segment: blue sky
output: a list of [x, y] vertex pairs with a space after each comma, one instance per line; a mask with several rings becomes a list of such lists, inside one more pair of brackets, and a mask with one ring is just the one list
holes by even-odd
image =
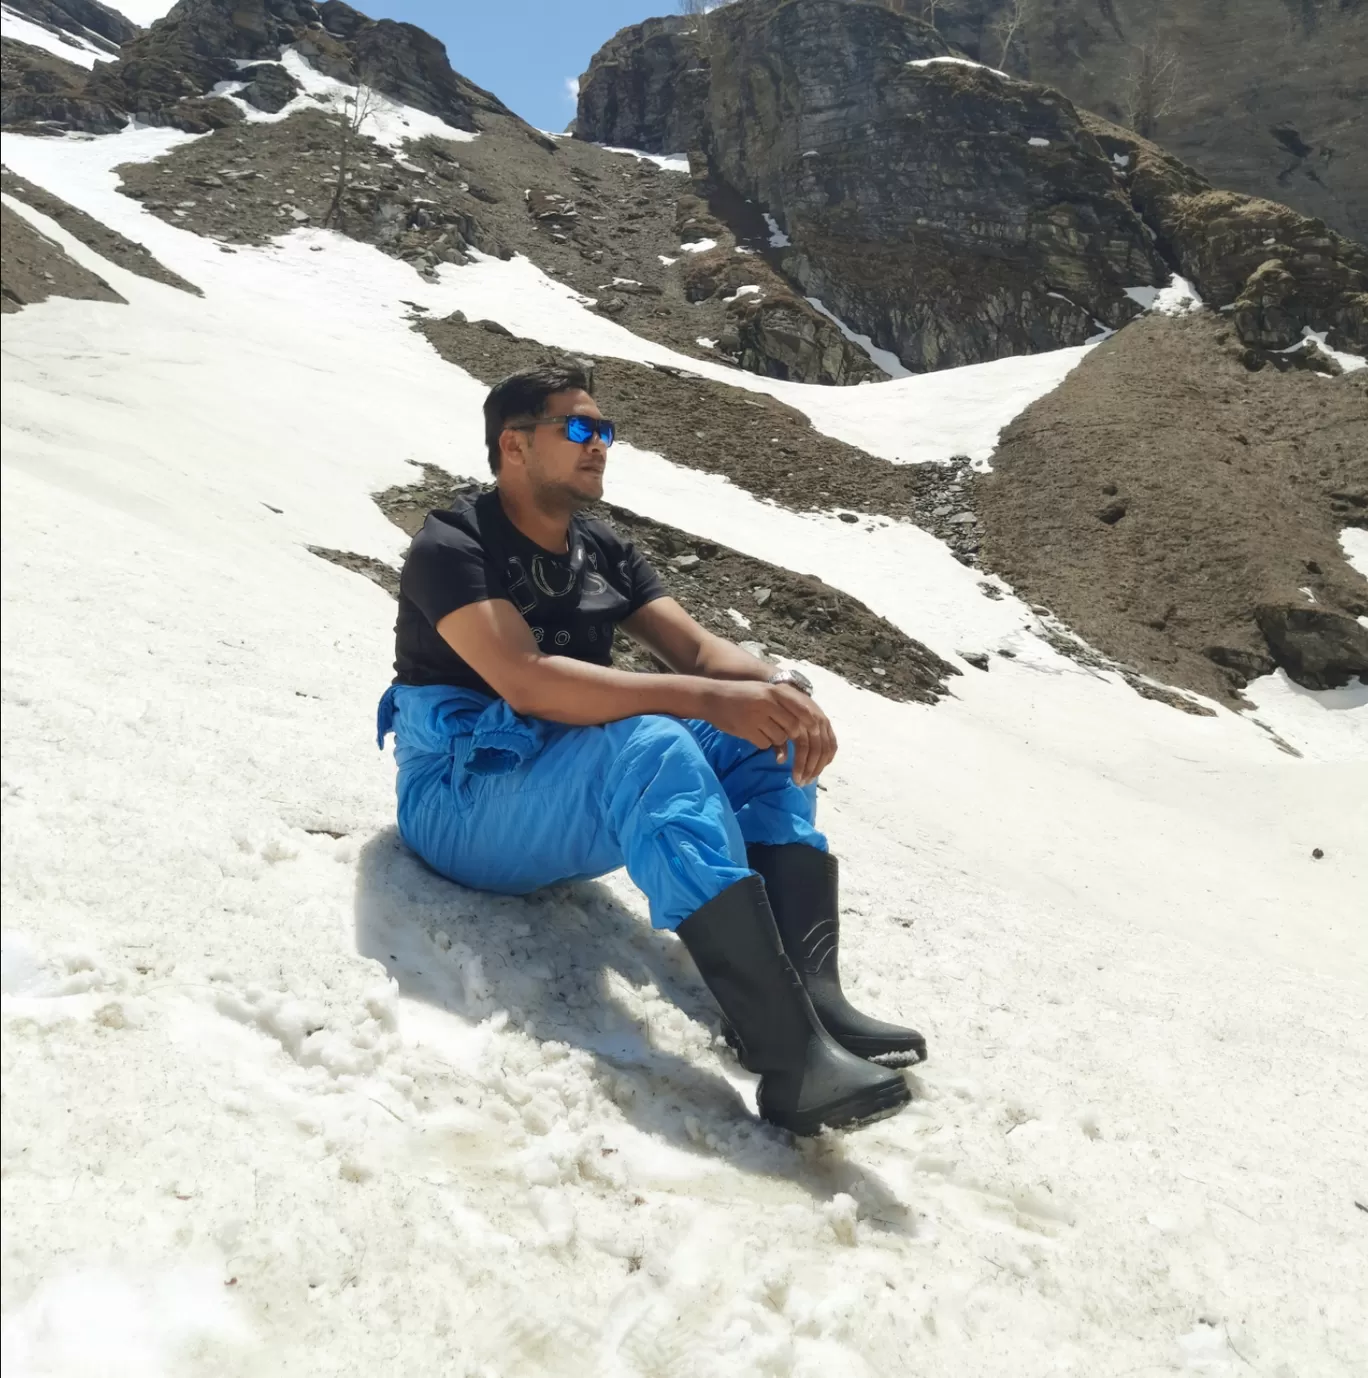
[[575, 114], [574, 98], [567, 85], [587, 68], [591, 55], [619, 29], [647, 17], [677, 12], [675, 0], [352, 0], [358, 9], [374, 18], [390, 18], [414, 23], [445, 42], [453, 68], [492, 93], [534, 126], [558, 132]]

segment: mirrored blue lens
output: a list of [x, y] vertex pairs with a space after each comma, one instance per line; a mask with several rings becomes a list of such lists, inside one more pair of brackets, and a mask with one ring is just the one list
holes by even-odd
[[574, 444], [583, 444], [596, 434], [601, 437], [605, 446], [611, 446], [614, 439], [614, 424], [608, 420], [579, 416], [572, 416], [566, 419], [565, 435]]

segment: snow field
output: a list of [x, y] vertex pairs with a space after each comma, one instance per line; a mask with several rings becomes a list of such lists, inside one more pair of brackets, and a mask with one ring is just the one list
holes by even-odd
[[[823, 821], [846, 864], [846, 978], [857, 1000], [926, 1029], [935, 1051], [910, 1112], [856, 1135], [795, 1147], [745, 1115], [753, 1087], [710, 1043], [710, 1003], [678, 945], [646, 928], [640, 898], [622, 875], [516, 902], [464, 892], [430, 875], [395, 842], [389, 760], [373, 752], [373, 703], [388, 676], [393, 605], [376, 587], [305, 552], [311, 542], [397, 560], [404, 542], [367, 495], [414, 475], [409, 458], [480, 474], [479, 387], [407, 329], [399, 299], [486, 315], [552, 344], [677, 361], [594, 315], [523, 262], [445, 270], [435, 286], [373, 250], [317, 231], [232, 256], [117, 197], [108, 168], [186, 137], [148, 130], [108, 140], [4, 140], [6, 163], [136, 239], [206, 292], [203, 301], [121, 272], [21, 205], [14, 207], [127, 296], [130, 306], [54, 300], [7, 320], [4, 351], [5, 1351], [21, 1372], [139, 1374], [885, 1374], [1354, 1372], [1365, 1343], [1362, 1123], [1368, 1046], [1362, 933], [1364, 772], [1348, 714], [1307, 695], [1269, 715], [1279, 733], [1322, 745], [1297, 762], [1232, 714], [1194, 720], [1059, 658], [1029, 633], [1034, 617], [1012, 597], [992, 602], [934, 540], [897, 524], [795, 516], [645, 452], [615, 447], [611, 499], [847, 588], [940, 650], [1016, 648], [936, 708], [892, 704], [811, 669], [843, 739], [823, 795]], [[935, 404], [949, 445], [962, 377], [933, 374], [884, 417], [884, 439]], [[845, 399], [717, 369], [714, 376], [839, 413]]]

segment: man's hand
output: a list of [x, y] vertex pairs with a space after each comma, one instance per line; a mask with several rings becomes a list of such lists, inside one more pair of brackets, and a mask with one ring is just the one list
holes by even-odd
[[834, 730], [828, 718], [813, 700], [791, 686], [748, 681], [718, 681], [709, 687], [702, 716], [716, 727], [763, 749], [774, 748], [780, 764], [788, 760], [792, 742], [792, 777], [800, 787], [814, 782], [836, 755], [837, 745]]

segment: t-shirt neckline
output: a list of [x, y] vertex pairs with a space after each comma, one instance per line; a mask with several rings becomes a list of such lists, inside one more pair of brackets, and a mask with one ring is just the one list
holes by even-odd
[[553, 551], [531, 538], [514, 523], [504, 508], [497, 487], [486, 494], [498, 519], [506, 529], [537, 553], [563, 562], [572, 563], [577, 545], [582, 544], [582, 534], [579, 528], [579, 515], [572, 516], [567, 532], [567, 549], [560, 552]]

